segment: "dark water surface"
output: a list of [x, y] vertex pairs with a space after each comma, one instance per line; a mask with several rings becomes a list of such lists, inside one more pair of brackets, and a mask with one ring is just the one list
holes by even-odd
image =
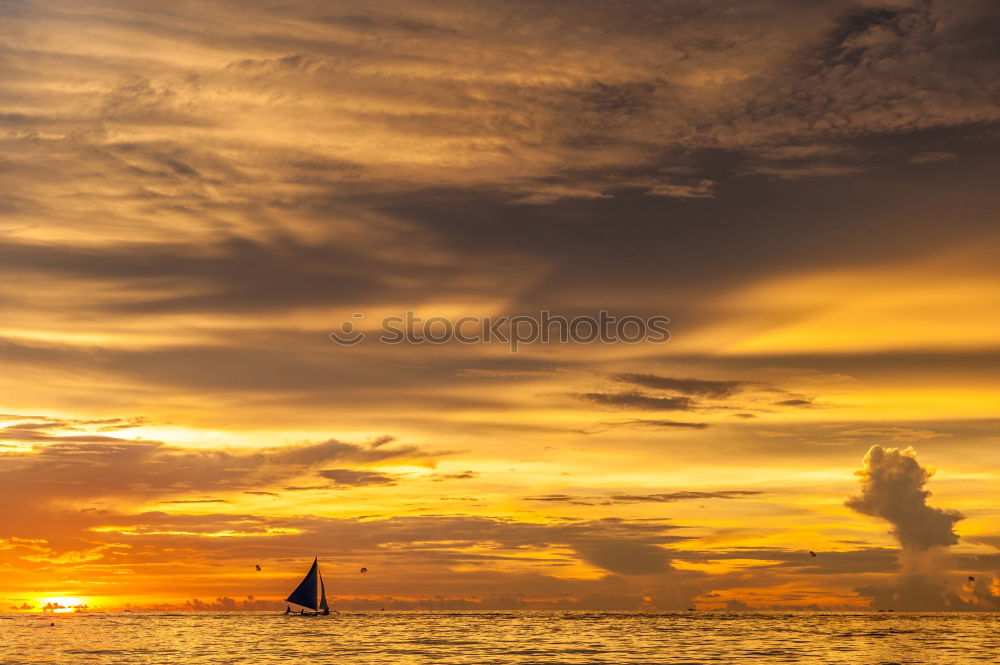
[[123, 664], [127, 663], [200, 664], [260, 663], [359, 664], [623, 664], [791, 663], [860, 664], [918, 663], [931, 665], [1000, 663], [1000, 613], [756, 613], [752, 612], [612, 613], [516, 611], [512, 612], [348, 612], [328, 617], [290, 617], [261, 613], [148, 613], [41, 615], [0, 615], [0, 664], [68, 663]]

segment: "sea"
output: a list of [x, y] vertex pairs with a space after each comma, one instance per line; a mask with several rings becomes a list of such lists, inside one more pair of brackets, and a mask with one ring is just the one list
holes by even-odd
[[89, 613], [48, 615], [0, 614], [0, 663], [14, 665], [38, 664], [245, 664], [294, 663], [302, 665], [485, 664], [742, 664], [801, 663], [886, 665], [918, 663], [932, 665], [1000, 663], [1000, 613], [922, 613], [730, 612], [714, 611], [671, 613], [554, 611], [468, 612], [383, 611], [379, 612], [345, 612], [325, 617], [303, 617], [264, 613]]

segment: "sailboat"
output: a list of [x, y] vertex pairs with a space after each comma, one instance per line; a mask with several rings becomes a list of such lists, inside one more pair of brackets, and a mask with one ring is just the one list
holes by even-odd
[[[318, 567], [318, 556], [313, 562], [307, 574], [299, 584], [286, 599], [286, 601], [311, 610], [311, 612], [302, 611], [298, 614], [308, 616], [329, 615], [330, 611], [327, 601], [323, 579]], [[288, 609], [285, 614], [294, 614]]]

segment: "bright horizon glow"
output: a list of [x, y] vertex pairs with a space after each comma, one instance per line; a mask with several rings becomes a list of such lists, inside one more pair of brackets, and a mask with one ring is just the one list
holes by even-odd
[[76, 611], [78, 609], [83, 609], [89, 606], [87, 599], [79, 597], [60, 596], [50, 597], [41, 597], [37, 602], [37, 607], [34, 611], [39, 611], [47, 605], [58, 606], [47, 611], [55, 613], [68, 613]]

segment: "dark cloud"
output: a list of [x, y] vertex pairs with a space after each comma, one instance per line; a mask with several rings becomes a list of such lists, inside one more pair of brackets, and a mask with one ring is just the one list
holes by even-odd
[[969, 542], [977, 544], [984, 544], [1000, 550], [1000, 535], [986, 535], [982, 536], [978, 536], [967, 538]]
[[392, 485], [396, 484], [396, 478], [391, 475], [378, 472], [347, 469], [326, 469], [316, 472], [321, 476], [330, 480], [337, 486], [360, 486], [383, 485]]
[[935, 547], [945, 547], [958, 543], [958, 537], [953, 529], [955, 523], [964, 518], [960, 512], [935, 508], [926, 505], [930, 492], [923, 488], [933, 473], [918, 463], [913, 449], [884, 448], [877, 445], [870, 448], [864, 459], [863, 468], [857, 472], [862, 486], [861, 494], [848, 500], [845, 505], [857, 512], [881, 518], [892, 524], [892, 532], [904, 549], [923, 551]]
[[807, 407], [811, 407], [814, 406], [812, 399], [789, 399], [774, 402], [773, 404], [777, 406]]
[[[0, 441], [33, 442], [53, 442], [58, 441], [84, 443], [117, 442], [123, 439], [92, 432], [113, 432], [143, 425], [145, 421], [141, 418], [126, 419], [116, 418], [89, 420], [78, 420], [54, 418], [45, 418], [34, 416], [20, 416], [12, 415], [1, 416], [3, 420], [19, 421], [0, 428]], [[68, 434], [65, 432], [81, 432]]]
[[583, 560], [615, 573], [626, 575], [646, 575], [663, 573], [672, 570], [669, 551], [655, 545], [639, 542], [617, 541], [605, 541], [601, 542], [586, 542], [576, 545], [575, 550]]
[[[425, 452], [413, 446], [391, 446], [380, 440], [368, 445], [351, 444], [335, 440], [261, 449], [225, 449], [179, 448], [152, 441], [113, 439], [94, 442], [66, 441], [60, 436], [42, 445], [33, 433], [26, 439], [34, 443], [31, 453], [0, 453], [0, 477], [3, 481], [2, 491], [13, 497], [29, 492], [30, 487], [49, 487], [45, 495], [64, 498], [75, 497], [127, 496], [137, 500], [200, 491], [253, 491], [297, 477], [313, 473], [319, 466], [335, 462], [363, 464], [388, 460], [426, 457]], [[359, 484], [382, 478], [382, 474], [342, 470], [328, 470], [327, 477], [346, 484], [352, 479]], [[179, 499], [184, 502], [204, 500]]]
[[709, 423], [688, 422], [657, 419], [633, 419], [616, 423], [608, 423], [611, 425], [626, 425], [646, 427], [663, 428], [700, 429], [706, 429], [710, 427]]
[[676, 378], [666, 377], [649, 374], [637, 374], [623, 373], [613, 376], [616, 380], [649, 388], [678, 392], [683, 394], [703, 397], [720, 398], [728, 397], [750, 385], [741, 381], [718, 381], [689, 378]]
[[667, 397], [653, 396], [637, 392], [623, 392], [621, 393], [586, 393], [578, 395], [580, 399], [601, 405], [624, 409], [655, 411], [688, 411], [693, 410], [697, 407], [690, 398], [681, 396]]
[[434, 474], [431, 479], [435, 482], [440, 482], [450, 480], [463, 480], [472, 479], [477, 477], [481, 474], [471, 470], [450, 474]]
[[[898, 549], [868, 547], [855, 550], [839, 551], [820, 551], [816, 557], [810, 557], [806, 551], [786, 554], [778, 567], [795, 568], [800, 574], [821, 575], [836, 575], [866, 573], [896, 573], [900, 567]], [[756, 555], [749, 558], [758, 558]]]
[[905, 574], [896, 583], [858, 587], [855, 591], [860, 595], [869, 598], [874, 609], [926, 612], [945, 611], [983, 611], [994, 612], [1000, 609], [1000, 596], [994, 594], [991, 587], [992, 580], [988, 578], [979, 579], [973, 584], [966, 584], [961, 593], [939, 577], [930, 577], [924, 574]]
[[612, 502], [619, 503], [652, 502], [669, 502], [692, 499], [706, 499], [719, 498], [726, 499], [743, 498], [762, 494], [766, 492], [754, 490], [724, 490], [711, 492], [688, 491], [654, 494], [635, 495], [621, 494], [612, 494], [608, 496]]
[[[402, 265], [386, 263], [380, 270], [377, 260], [360, 256], [341, 245], [318, 246], [301, 244], [289, 238], [275, 239], [266, 243], [240, 238], [230, 238], [214, 245], [200, 247], [197, 251], [186, 245], [159, 244], [154, 248], [140, 244], [118, 244], [112, 247], [83, 247], [17, 244], [7, 242], [3, 248], [4, 270], [11, 274], [31, 274], [100, 280], [130, 287], [142, 296], [103, 304], [107, 309], [136, 314], [166, 314], [174, 312], [226, 312], [280, 310], [310, 305], [354, 305], [376, 302], [399, 292], [397, 287], [387, 288], [379, 274], [403, 269]], [[422, 272], [429, 278], [434, 270], [415, 267], [413, 277]]]
[[528, 501], [553, 502], [563, 502], [575, 505], [608, 505], [649, 502], [654, 503], [667, 503], [683, 500], [720, 498], [725, 499], [731, 499], [742, 498], [764, 494], [764, 491], [750, 490], [723, 490], [710, 492], [694, 491], [681, 491], [666, 493], [640, 494], [611, 493], [603, 496], [595, 496], [560, 494], [553, 494], [523, 497]]
[[229, 501], [222, 499], [183, 499], [179, 500], [174, 500], [162, 502], [169, 504], [188, 504], [211, 503], [229, 503]]
[[563, 503], [567, 503], [573, 505], [596, 505], [592, 497], [582, 497], [566, 494], [548, 494], [546, 495], [541, 495], [524, 497], [524, 500], [529, 501]]
[[[116, 377], [147, 384], [154, 383], [201, 393], [236, 392], [268, 396], [274, 405], [287, 398], [290, 404], [326, 405], [332, 401], [342, 406], [370, 405], [374, 400], [384, 405], [394, 400], [409, 406], [422, 403], [428, 408], [495, 406], [502, 404], [485, 391], [468, 391], [452, 395], [435, 394], [426, 389], [431, 380], [445, 386], [455, 383], [455, 370], [468, 363], [475, 350], [464, 347], [460, 350], [467, 353], [441, 359], [431, 366], [401, 365], [400, 358], [407, 351], [392, 347], [387, 354], [348, 352], [330, 342], [324, 330], [310, 334], [289, 333], [267, 334], [260, 338], [248, 336], [235, 344], [173, 345], [136, 350], [110, 347], [81, 347], [64, 344], [38, 344], [0, 338], [0, 361], [10, 366], [30, 369], [73, 365], [100, 380], [112, 380]], [[501, 357], [495, 364], [499, 367], [533, 366], [533, 360]], [[81, 388], [81, 400], [89, 392]]]
[[994, 612], [1000, 610], [1000, 594], [995, 593], [993, 584], [995, 580], [991, 577], [977, 577], [973, 583], [966, 585], [971, 593], [972, 599], [971, 603], [976, 605], [978, 609]]
[[[56, 42], [45, 55], [10, 52], [14, 107], [22, 95], [57, 117], [63, 138], [19, 137], [15, 171], [38, 178], [22, 195], [45, 207], [44, 177], [98, 177], [78, 165], [100, 159], [144, 206], [115, 216], [151, 220], [149, 209], [212, 221], [212, 237], [171, 243], [116, 242], [109, 246], [7, 242], [4, 265], [14, 280], [19, 275], [101, 280], [140, 287], [101, 307], [136, 316], [209, 311], [243, 313], [321, 305], [420, 300], [430, 287], [439, 293], [460, 281], [447, 279], [460, 267], [477, 274], [512, 258], [506, 248], [554, 264], [554, 286], [666, 284], [680, 283], [699, 291], [764, 272], [864, 258], [875, 244], [899, 254], [911, 243], [932, 246], [939, 210], [904, 219], [912, 232], [890, 244], [894, 222], [885, 219], [863, 240], [843, 223], [857, 207], [877, 209], [893, 192], [899, 165], [870, 179], [840, 182], [886, 153], [953, 154], [934, 133], [995, 123], [995, 47], [986, 35], [998, 17], [984, 5], [949, 8], [936, 2], [885, 13], [849, 12], [837, 1], [789, 10], [763, 1], [702, 7], [635, 4], [618, 13], [586, 3], [558, 8], [530, 5], [488, 13], [460, 1], [433, 22], [411, 7], [334, 17], [307, 2], [285, 8], [300, 22], [315, 25], [325, 38], [308, 37], [273, 20], [273, 7], [247, 12], [226, 4], [185, 16], [116, 9], [113, 2], [91, 20], [137, 40], [148, 34], [177, 45], [222, 49], [239, 66], [188, 70], [171, 61], [148, 67], [122, 56], [86, 58]], [[462, 143], [467, 157], [486, 156], [486, 168], [447, 168], [441, 177], [399, 164], [359, 164], [309, 144], [273, 151], [249, 139], [219, 143], [233, 106], [244, 104], [240, 91], [264, 90], [270, 103], [239, 107], [247, 113], [272, 106], [289, 112], [306, 93], [346, 100], [360, 125], [387, 130], [389, 144], [419, 131]], [[460, 245], [466, 258], [477, 246], [484, 261], [419, 262], [388, 248], [390, 235], [444, 250]], [[168, 134], [111, 140], [93, 124], [126, 128], [141, 122], [205, 129], [187, 145]], [[101, 93], [71, 95], [75, 104], [43, 94], [31, 85], [62, 74], [99, 77]], [[790, 199], [769, 177], [796, 170], [838, 179], [838, 183], [804, 187]], [[15, 15], [21, 29], [82, 20], [52, 7], [32, 6]], [[811, 235], [795, 228], [803, 202], [841, 202], [810, 217]], [[353, 217], [381, 218], [390, 213], [379, 233], [361, 237], [350, 233]], [[438, 42], [446, 34], [481, 54], [473, 63]], [[402, 34], [415, 42], [389, 48], [373, 48], [367, 38]], [[291, 233], [275, 216], [307, 219], [310, 234]], [[603, 36], [601, 49], [581, 42], [582, 22]], [[84, 198], [81, 214], [100, 214], [112, 201]], [[532, 86], [510, 85], [510, 69], [537, 74]], [[951, 238], [975, 232], [976, 215], [967, 217]], [[540, 25], [574, 25], [556, 40]], [[318, 184], [317, 191], [288, 193], [288, 183]], [[896, 142], [891, 148], [864, 144], [872, 135]], [[566, 65], [557, 85], [545, 75], [560, 62]], [[227, 8], [240, 13], [239, 26], [219, 19]], [[549, 201], [544, 210], [522, 205], [525, 199]], [[406, 75], [414, 65], [425, 68], [417, 81]], [[553, 157], [535, 158], [539, 140]], [[872, 227], [871, 219], [856, 219], [854, 229]], [[478, 209], [475, 225], [460, 211]], [[525, 175], [524, 163], [547, 164]], [[357, 37], [330, 34], [331, 24]], [[372, 72], [351, 64], [379, 62]], [[222, 209], [237, 210], [238, 222], [224, 216]], [[244, 29], [259, 20], [268, 31]], [[622, 153], [607, 160], [607, 145]]]
[[[238, 556], [262, 559], [277, 555], [292, 557], [306, 556], [324, 543], [336, 542], [342, 545], [327, 554], [327, 559], [352, 561], [362, 552], [369, 560], [385, 558], [397, 565], [447, 567], [492, 561], [554, 563], [567, 564], [578, 558], [606, 570], [626, 575], [672, 574], [671, 551], [663, 546], [684, 541], [684, 537], [671, 533], [678, 528], [660, 521], [633, 521], [617, 519], [584, 520], [566, 524], [533, 523], [507, 519], [464, 516], [397, 517], [385, 519], [341, 519], [310, 517], [267, 518], [248, 515], [180, 515], [153, 512], [132, 516], [104, 516], [98, 523], [113, 536], [115, 527], [128, 531], [133, 548], [156, 547], [167, 538], [181, 552], [193, 547], [210, 558]], [[202, 536], [222, 531], [241, 535], [238, 543]], [[428, 581], [449, 588], [448, 576]], [[275, 531], [288, 532], [276, 540]]]

